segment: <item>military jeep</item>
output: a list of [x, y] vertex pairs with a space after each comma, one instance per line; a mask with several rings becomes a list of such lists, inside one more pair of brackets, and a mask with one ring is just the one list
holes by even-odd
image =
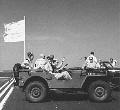
[[59, 90], [63, 92], [72, 93], [77, 93], [82, 92], [87, 93], [90, 99], [90, 100], [100, 102], [105, 101], [109, 99], [111, 95], [112, 89], [119, 86], [120, 84], [119, 85], [120, 79], [119, 81], [120, 75], [120, 69], [118, 68], [113, 68], [111, 64], [108, 62], [104, 62], [106, 61], [102, 62], [102, 67], [98, 69], [83, 69], [79, 67], [69, 68], [65, 68], [65, 67], [60, 71], [68, 71], [72, 78], [71, 80], [63, 79], [65, 78], [56, 79], [55, 76], [42, 69], [32, 70], [27, 69], [20, 67], [22, 66], [18, 63], [13, 66], [14, 76], [16, 81], [15, 85], [18, 86], [23, 89], [23, 90], [28, 101], [33, 102], [42, 102], [46, 97], [50, 90], [55, 89]]

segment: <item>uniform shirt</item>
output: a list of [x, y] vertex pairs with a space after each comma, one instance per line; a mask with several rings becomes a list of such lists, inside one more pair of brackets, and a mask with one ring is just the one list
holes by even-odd
[[94, 55], [90, 55], [86, 60], [86, 66], [89, 68], [96, 68], [97, 64], [97, 59]]
[[44, 69], [45, 65], [47, 62], [45, 59], [41, 58], [39, 59], [37, 59], [35, 63], [34, 68], [35, 69], [41, 68]]

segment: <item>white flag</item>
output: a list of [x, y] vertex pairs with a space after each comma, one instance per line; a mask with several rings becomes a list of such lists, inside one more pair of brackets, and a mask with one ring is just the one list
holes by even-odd
[[3, 35], [4, 39], [4, 42], [16, 42], [25, 41], [25, 20], [20, 20], [20, 21], [7, 24], [4, 25], [5, 29], [5, 34]]

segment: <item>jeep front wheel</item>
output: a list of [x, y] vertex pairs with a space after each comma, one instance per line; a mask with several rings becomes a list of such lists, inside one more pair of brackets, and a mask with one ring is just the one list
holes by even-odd
[[110, 87], [108, 83], [104, 81], [96, 81], [92, 83], [91, 83], [89, 87], [88, 93], [91, 100], [95, 101], [100, 102], [106, 101], [111, 95], [111, 91]]
[[30, 85], [29, 83], [25, 90], [25, 94], [28, 101], [29, 100], [31, 102], [41, 102], [46, 98], [47, 94], [47, 88], [45, 84], [41, 82], [37, 81], [33, 81], [35, 82], [31, 82]]

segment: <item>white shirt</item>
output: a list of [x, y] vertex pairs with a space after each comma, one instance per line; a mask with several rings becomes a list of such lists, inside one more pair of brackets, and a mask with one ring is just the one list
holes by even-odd
[[49, 61], [45, 64], [44, 69], [46, 70], [50, 73], [52, 73], [53, 70], [51, 64], [50, 65]]
[[94, 55], [90, 55], [86, 60], [87, 67], [90, 68], [96, 68], [97, 64], [97, 59]]
[[37, 59], [35, 63], [34, 68], [35, 69], [41, 68], [44, 69], [44, 67], [47, 62], [45, 59], [41, 58], [39, 59]]

